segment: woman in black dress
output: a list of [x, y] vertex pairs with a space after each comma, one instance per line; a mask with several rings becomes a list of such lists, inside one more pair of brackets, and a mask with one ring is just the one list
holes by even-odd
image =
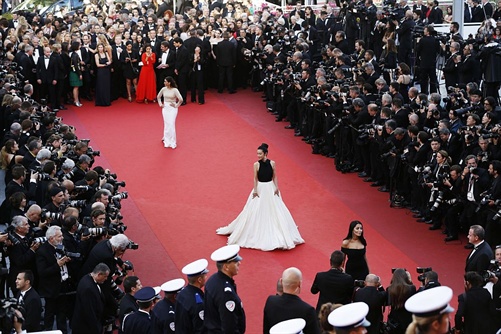
[[191, 102], [196, 102], [197, 92], [198, 90], [198, 103], [201, 105], [205, 103], [204, 96], [204, 80], [203, 73], [205, 65], [205, 60], [201, 51], [201, 46], [195, 46], [194, 53], [190, 55], [190, 62], [192, 70], [190, 73], [191, 91]]
[[353, 279], [360, 280], [364, 280], [369, 273], [369, 270], [366, 257], [366, 248], [367, 244], [363, 234], [363, 224], [359, 221], [352, 221], [350, 224], [348, 233], [345, 239], [343, 240], [341, 248], [342, 252], [346, 254], [348, 259], [346, 260], [345, 272], [353, 277]]
[[390, 312], [388, 316], [388, 323], [393, 329], [391, 333], [398, 334], [404, 334], [407, 328], [412, 321], [412, 314], [404, 308], [405, 303], [410, 297], [416, 293], [416, 288], [410, 279], [410, 274], [405, 269], [399, 268], [393, 272], [393, 276], [390, 284], [387, 289], [388, 299], [388, 304], [390, 307]]
[[96, 82], [95, 105], [98, 106], [107, 106], [111, 105], [111, 73], [110, 66], [112, 62], [107, 52], [105, 52], [105, 48], [103, 44], [98, 44], [97, 48], [97, 52], [95, 55], [95, 61], [97, 69]]
[[137, 84], [139, 72], [139, 69], [137, 65], [139, 60], [139, 53], [135, 50], [133, 50], [131, 41], [126, 42], [126, 47], [125, 51], [120, 54], [120, 60], [123, 65], [123, 72], [126, 82], [126, 86], [128, 97], [128, 101], [132, 103], [132, 84], [134, 87], [134, 92], [137, 88]]

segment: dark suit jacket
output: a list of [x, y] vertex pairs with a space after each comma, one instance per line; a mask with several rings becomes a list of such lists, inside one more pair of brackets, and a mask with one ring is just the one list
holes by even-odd
[[485, 18], [484, 13], [481, 7], [477, 5], [471, 9], [472, 15], [471, 22], [482, 22], [484, 19]]
[[316, 294], [320, 292], [320, 294], [316, 309], [317, 313], [319, 312], [322, 305], [328, 302], [335, 304], [347, 304], [351, 302], [351, 300], [353, 289], [353, 278], [349, 275], [337, 269], [330, 269], [329, 271], [317, 273], [311, 288], [311, 293]]
[[420, 61], [418, 65], [422, 68], [435, 68], [436, 64], [436, 58], [440, 51], [440, 46], [438, 40], [431, 36], [424, 36], [420, 41], [417, 46], [417, 55]]
[[39, 276], [38, 291], [41, 297], [48, 298], [57, 298], [61, 290], [61, 272], [55, 256], [55, 249], [48, 241], [39, 247], [36, 254], [36, 259], [37, 271]]
[[57, 65], [57, 57], [54, 53], [49, 56], [49, 60], [48, 67], [45, 67], [45, 59], [43, 55], [40, 58], [37, 65], [37, 79], [42, 81], [42, 84], [51, 85], [53, 80], [57, 80], [59, 76], [58, 71], [59, 69]]
[[494, 334], [496, 331], [494, 324], [494, 320], [496, 319], [494, 304], [489, 292], [485, 289], [481, 287], [473, 287], [458, 297], [458, 309], [455, 318], [455, 328], [459, 330], [463, 329], [465, 333], [470, 334], [477, 333]]
[[29, 80], [31, 84], [32, 82], [33, 84], [36, 80], [36, 65], [32, 56], [29, 56], [25, 53], [20, 56], [19, 63], [19, 65], [23, 68], [21, 72], [24, 75], [25, 79], [23, 80]]
[[268, 334], [271, 328], [276, 324], [282, 321], [297, 318], [305, 319], [306, 323], [303, 333], [308, 334], [319, 334], [320, 332], [318, 321], [315, 310], [312, 306], [301, 300], [298, 296], [285, 293], [281, 296], [269, 296], [264, 307], [263, 330], [263, 334]]
[[176, 58], [175, 68], [178, 72], [179, 73], [188, 73], [190, 69], [189, 55], [188, 51], [184, 45], [181, 45], [177, 50], [175, 48], [171, 50], [176, 50]]
[[217, 44], [216, 53], [216, 61], [218, 66], [234, 66], [236, 63], [236, 48], [234, 44], [228, 40], [223, 40]]
[[183, 44], [186, 48], [190, 54], [194, 53], [194, 50], [196, 46], [200, 46], [201, 49], [202, 47], [202, 41], [200, 38], [196, 37], [191, 37], [187, 39], [186, 39]]
[[35, 252], [30, 249], [31, 244], [32, 240], [30, 237], [25, 237], [23, 240], [19, 235], [15, 234], [18, 239], [19, 239], [20, 243], [12, 246], [8, 248], [9, 257], [10, 261], [9, 280], [9, 284], [15, 285], [15, 281], [18, 273], [22, 270], [26, 270], [28, 269], [36, 273]]
[[93, 334], [101, 334], [102, 330], [104, 303], [104, 296], [100, 291], [97, 284], [89, 273], [81, 279], [77, 288], [76, 300], [72, 322], [72, 331], [76, 334], [80, 333]]
[[[28, 332], [36, 332], [41, 330], [40, 323], [42, 311], [42, 307], [41, 300], [39, 294], [32, 288], [26, 292], [23, 298], [23, 306], [25, 310], [24, 316], [24, 320], [22, 328]], [[16, 293], [16, 299], [19, 300], [21, 292]]]
[[477, 82], [479, 78], [480, 64], [478, 60], [473, 56], [466, 56], [468, 57], [463, 57], [462, 62], [459, 67], [459, 82], [462, 83]]
[[490, 264], [490, 260], [495, 259], [491, 248], [489, 244], [485, 241], [477, 246], [476, 251], [475, 249], [473, 253], [470, 257], [471, 251], [466, 260], [465, 272], [473, 271], [480, 272], [488, 269]]
[[380, 323], [383, 319], [383, 307], [387, 298], [386, 291], [380, 291], [375, 287], [368, 286], [357, 290], [354, 296], [353, 302], [365, 302], [369, 307], [369, 312], [366, 317], [371, 324], [371, 326], [367, 328], [369, 334], [378, 334], [379, 332]]
[[5, 192], [6, 199], [4, 200], [8, 200], [10, 196], [16, 192], [23, 192], [26, 196], [28, 200], [33, 199], [35, 198], [37, 185], [36, 183], [32, 182], [29, 183], [29, 188], [27, 189], [13, 180], [6, 185]]
[[[174, 71], [176, 63], [176, 58], [175, 49], [170, 49], [169, 47], [168, 55], [165, 63], [169, 65], [169, 67], [164, 69], [158, 70], [159, 71], [164, 71], [166, 76], [174, 76]], [[162, 63], [162, 54], [163, 54], [160, 50], [157, 54], [157, 62], [154, 69]]]
[[437, 6], [435, 6], [431, 11], [430, 15], [428, 17], [428, 24], [442, 24], [443, 22], [443, 13], [441, 9]]

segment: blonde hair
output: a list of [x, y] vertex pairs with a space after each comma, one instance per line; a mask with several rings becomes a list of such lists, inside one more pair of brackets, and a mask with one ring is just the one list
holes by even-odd
[[434, 321], [438, 321], [440, 323], [444, 322], [444, 317], [448, 317], [448, 313], [443, 313], [438, 315], [427, 317], [420, 317], [413, 314], [413, 321], [409, 325], [406, 330], [405, 334], [418, 334], [422, 333], [424, 334], [429, 332], [431, 326]]

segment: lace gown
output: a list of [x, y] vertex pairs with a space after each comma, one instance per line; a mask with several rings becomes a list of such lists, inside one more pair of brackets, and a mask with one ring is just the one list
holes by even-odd
[[[170, 147], [174, 149], [177, 147], [177, 141], [175, 125], [176, 120], [178, 112], [177, 104], [182, 102], [182, 97], [180, 93], [177, 88], [169, 88], [165, 87], [160, 90], [157, 97], [159, 101], [163, 98], [163, 105], [162, 112], [164, 123], [164, 128], [162, 140], [165, 148]], [[172, 102], [176, 107], [171, 106]]]
[[304, 243], [292, 216], [286, 206], [281, 197], [274, 194], [275, 188], [273, 181], [273, 169], [269, 159], [264, 162], [259, 160], [258, 183], [257, 190], [259, 197], [253, 198], [251, 192], [242, 211], [234, 221], [227, 226], [217, 229], [216, 233], [222, 235], [229, 235], [228, 240], [228, 244], [237, 244], [241, 247], [259, 249], [265, 251], [270, 251], [276, 249], [292, 249], [298, 244]]

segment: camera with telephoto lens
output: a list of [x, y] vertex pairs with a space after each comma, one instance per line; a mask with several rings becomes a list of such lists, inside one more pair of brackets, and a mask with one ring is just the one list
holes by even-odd
[[426, 278], [424, 274], [427, 272], [428, 272], [432, 271], [432, 267], [417, 267], [416, 270], [417, 273], [420, 274], [417, 278], [420, 282], [424, 284], [424, 282]]
[[491, 260], [490, 261], [489, 268], [480, 272], [481, 275], [484, 280], [485, 283], [489, 282], [491, 278], [498, 277], [496, 278], [501, 279], [501, 267], [500, 269], [501, 264], [500, 261], [494, 260], [495, 259]]
[[92, 147], [88, 147], [87, 152], [86, 150], [86, 155], [91, 156], [100, 156], [100, 151], [96, 150], [93, 150]]
[[126, 248], [126, 249], [137, 250], [139, 247], [139, 245], [131, 240], [129, 238], [129, 243]]
[[55, 250], [57, 254], [59, 254], [64, 257], [65, 256], [72, 259], [80, 259], [81, 257], [81, 253], [71, 252], [66, 250], [63, 244], [58, 244], [60, 245], [57, 245]]
[[365, 281], [363, 280], [354, 280], [354, 287], [362, 288], [365, 287]]
[[107, 234], [107, 228], [103, 227], [95, 227], [91, 228], [84, 228], [82, 235], [85, 236], [89, 236], [93, 237], [105, 235]]
[[57, 220], [62, 219], [62, 214], [60, 213], [53, 212], [49, 211], [46, 209], [42, 209], [40, 221], [43, 223], [44, 222], [48, 219], [53, 220]]
[[121, 192], [109, 197], [109, 202], [114, 204], [113, 205], [117, 208], [120, 209], [121, 207], [121, 200], [123, 199], [127, 199], [128, 197], [128, 192]]
[[433, 205], [431, 206], [430, 210], [431, 212], [435, 212], [441, 204], [443, 201], [443, 195], [444, 195], [443, 191], [438, 191], [438, 193]]
[[85, 200], [72, 200], [68, 202], [68, 205], [72, 207], [78, 208], [82, 208], [86, 207], [87, 203], [87, 201]]
[[[3, 333], [12, 333], [13, 325], [16, 317], [17, 323], [22, 324], [26, 320], [22, 317], [26, 312], [23, 303], [19, 303], [19, 300], [16, 298], [11, 298], [7, 299], [0, 299], [0, 331]], [[18, 311], [22, 314], [20, 315], [15, 313], [16, 309]]]
[[85, 192], [89, 191], [93, 189], [91, 186], [87, 185], [78, 185], [74, 187], [74, 191], [79, 192]]

